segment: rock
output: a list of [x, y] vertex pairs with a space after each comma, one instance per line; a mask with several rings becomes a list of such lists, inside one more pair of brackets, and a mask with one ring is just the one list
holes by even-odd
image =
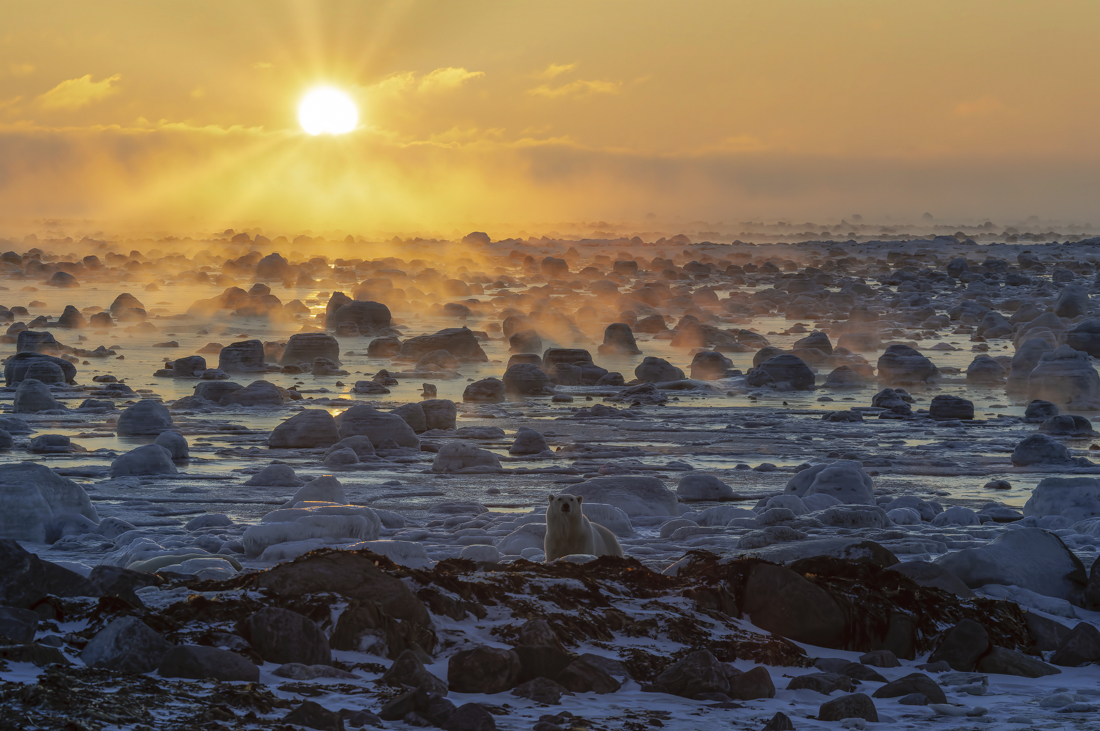
[[1050, 658], [1051, 664], [1066, 667], [1078, 667], [1085, 664], [1100, 661], [1100, 631], [1087, 622], [1081, 622], [1076, 625]]
[[229, 406], [233, 405], [245, 407], [274, 407], [281, 406], [290, 400], [285, 392], [274, 384], [264, 380], [257, 380], [243, 388], [230, 390], [221, 397], [219, 403], [224, 406]]
[[88, 581], [100, 589], [103, 595], [120, 598], [139, 608], [143, 603], [136, 593], [136, 589], [158, 585], [161, 580], [156, 575], [141, 571], [136, 571], [120, 567], [101, 564], [93, 568], [89, 574]]
[[682, 370], [673, 366], [666, 360], [648, 355], [635, 369], [635, 378], [644, 383], [658, 383], [684, 380], [684, 374]]
[[172, 648], [163, 657], [159, 664], [158, 673], [161, 677], [206, 680], [258, 682], [260, 674], [258, 667], [243, 657], [232, 652], [218, 648], [194, 645], [181, 645]]
[[762, 729], [761, 731], [795, 731], [795, 726], [788, 716], [781, 712], [777, 712]]
[[496, 731], [495, 718], [482, 706], [475, 703], [468, 703], [458, 707], [442, 726], [443, 731]]
[[340, 366], [340, 349], [339, 342], [331, 334], [320, 332], [296, 333], [290, 337], [284, 350], [279, 360], [280, 365], [296, 365], [305, 363], [312, 364], [318, 358], [327, 359], [337, 366]]
[[815, 386], [815, 375], [808, 365], [797, 356], [790, 354], [780, 354], [765, 361], [755, 368], [751, 370], [747, 376], [749, 386], [760, 386], [769, 385], [780, 386], [785, 383], [795, 390], [812, 390]]
[[124, 454], [115, 459], [111, 464], [111, 478], [129, 476], [168, 474], [177, 474], [177, 470], [173, 461], [171, 452], [158, 444], [147, 444]]
[[746, 583], [743, 611], [749, 615], [755, 625], [768, 631], [796, 641], [824, 647], [835, 647], [846, 634], [846, 620], [840, 608], [827, 592], [790, 569], [768, 564], [759, 564], [753, 568]]
[[1039, 400], [1033, 400], [1026, 406], [1024, 419], [1028, 422], [1041, 422], [1060, 413], [1058, 406], [1047, 401]]
[[945, 632], [937, 648], [929, 657], [929, 662], [945, 661], [953, 669], [960, 672], [970, 672], [974, 670], [979, 659], [990, 649], [991, 643], [988, 631], [980, 624], [970, 619], [964, 619]]
[[159, 435], [154, 441], [156, 445], [160, 446], [169, 451], [172, 461], [187, 460], [189, 456], [189, 447], [186, 439], [180, 433], [173, 431], [166, 431]]
[[881, 649], [868, 652], [860, 656], [859, 661], [861, 664], [874, 667], [889, 668], [900, 667], [901, 665], [894, 653], [886, 649]]
[[341, 435], [336, 421], [329, 412], [323, 409], [305, 409], [281, 423], [273, 429], [268, 439], [268, 448], [281, 448], [285, 449], [329, 447], [341, 441]]
[[324, 731], [344, 731], [345, 726], [339, 713], [327, 709], [316, 702], [305, 700], [282, 720], [286, 723]]
[[470, 650], [461, 651], [453, 655], [448, 662], [448, 685], [451, 691], [462, 693], [481, 693], [492, 694], [509, 690], [517, 684], [520, 673], [520, 661], [518, 655], [512, 650], [491, 647], [482, 645]]
[[873, 483], [859, 462], [842, 460], [831, 463], [815, 465], [798, 473], [787, 482], [784, 492], [803, 498], [820, 494], [835, 498], [846, 504], [874, 505]]
[[386, 305], [376, 302], [355, 300], [342, 305], [331, 315], [326, 317], [326, 328], [335, 330], [345, 323], [354, 324], [359, 335], [371, 336], [386, 332], [392, 325], [391, 312]]
[[839, 690], [850, 693], [853, 687], [851, 678], [841, 674], [825, 672], [812, 673], [796, 676], [788, 683], [787, 690], [809, 689], [824, 695], [829, 695], [833, 692]]
[[919, 693], [925, 696], [931, 703], [947, 703], [946, 695], [941, 687], [933, 680], [923, 673], [913, 673], [890, 682], [880, 688], [873, 693], [873, 698], [899, 698], [915, 693]]
[[514, 333], [509, 336], [509, 350], [513, 353], [538, 353], [542, 351], [544, 346], [543, 341], [538, 332], [533, 329], [524, 329]]
[[39, 615], [31, 610], [5, 606], [0, 606], [0, 644], [27, 644], [33, 642], [38, 627]]
[[499, 403], [505, 400], [506, 387], [501, 380], [490, 377], [469, 384], [463, 392], [463, 401], [477, 403]]
[[716, 380], [728, 377], [733, 367], [732, 361], [721, 353], [714, 351], [699, 351], [693, 357], [690, 367], [691, 380]]
[[605, 330], [603, 344], [599, 346], [598, 353], [612, 355], [630, 355], [641, 354], [630, 326], [624, 323], [614, 323], [607, 326]]
[[233, 343], [221, 349], [219, 356], [218, 369], [228, 373], [251, 373], [264, 372], [268, 369], [265, 360], [263, 343], [259, 340], [248, 340]]
[[977, 671], [983, 673], [1009, 675], [1032, 678], [1041, 677], [1061, 673], [1058, 669], [1046, 663], [1017, 651], [995, 646], [988, 653], [979, 660], [976, 667]]
[[823, 703], [820, 707], [817, 716], [817, 720], [826, 722], [839, 721], [849, 718], [860, 718], [870, 722], [877, 723], [879, 718], [872, 700], [865, 694], [859, 693], [840, 697]]
[[658, 478], [630, 475], [613, 475], [593, 478], [565, 489], [563, 493], [583, 497], [586, 503], [600, 503], [614, 506], [622, 510], [630, 517], [643, 516], [678, 516], [682, 512], [674, 493], [670, 490]]
[[567, 689], [549, 678], [537, 677], [521, 684], [512, 690], [511, 694], [546, 705], [559, 705], [562, 695], [572, 695]]
[[171, 430], [174, 425], [172, 417], [167, 408], [161, 402], [150, 399], [143, 399], [128, 407], [119, 415], [116, 429], [118, 436], [158, 436], [162, 433]]
[[526, 427], [520, 427], [517, 431], [513, 442], [509, 449], [509, 454], [516, 456], [522, 456], [549, 453], [550, 448], [546, 440], [541, 433]]
[[1042, 355], [1036, 367], [1028, 374], [1027, 385], [1028, 398], [1045, 400], [1057, 404], [1066, 404], [1081, 408], [1095, 408], [1100, 402], [1100, 374], [1093, 368], [1088, 354], [1075, 350], [1067, 345], [1063, 345], [1053, 351]]
[[890, 566], [890, 570], [896, 571], [908, 577], [920, 586], [933, 587], [967, 599], [975, 596], [974, 592], [958, 577], [939, 564], [922, 561], [907, 561]]
[[912, 398], [902, 389], [893, 389], [887, 388], [882, 390], [873, 397], [871, 405], [875, 407], [887, 409], [892, 413], [907, 416], [911, 414], [912, 410], [910, 405]]
[[425, 416], [425, 425], [427, 430], [448, 430], [456, 428], [457, 408], [454, 402], [448, 399], [433, 399], [423, 400], [420, 404]]
[[106, 669], [124, 673], [141, 674], [151, 672], [156, 669], [173, 645], [136, 617], [124, 616], [112, 621], [91, 639], [81, 652], [80, 658], [89, 668]]
[[557, 677], [557, 682], [571, 692], [578, 693], [593, 692], [597, 694], [606, 694], [616, 692], [621, 688], [621, 684], [605, 671], [582, 658], [572, 661]]
[[1003, 365], [990, 356], [982, 354], [975, 357], [966, 369], [966, 380], [968, 385], [990, 386], [1002, 384], [1007, 376], [1007, 371]]
[[[206, 380], [205, 379], [195, 386], [193, 394], [196, 398], [214, 402], [220, 404], [222, 399], [229, 394], [245, 388], [238, 383], [220, 380]], [[204, 378], [209, 371], [205, 371]]]
[[196, 355], [173, 360], [171, 369], [173, 378], [191, 378], [198, 377], [208, 368], [205, 359], [201, 356]]
[[1060, 623], [1027, 610], [1025, 617], [1028, 632], [1031, 638], [1033, 646], [1041, 652], [1050, 652], [1058, 649], [1069, 636], [1071, 629]]
[[840, 366], [829, 373], [824, 384], [824, 388], [839, 389], [859, 389], [863, 388], [867, 385], [862, 377], [848, 366]]
[[730, 687], [728, 695], [734, 699], [743, 701], [756, 700], [774, 697], [776, 692], [773, 681], [766, 667], [758, 666], [746, 672], [733, 676], [729, 679]]
[[1021, 528], [1004, 532], [987, 545], [976, 548], [969, 548], [943, 555], [934, 562], [950, 570], [972, 589], [989, 584], [997, 584], [1021, 587], [1045, 596], [1052, 596], [1071, 601], [1080, 601], [1080, 595], [1087, 581], [1084, 565], [1065, 545], [1058, 536], [1038, 528]]
[[[25, 379], [32, 368], [43, 376], [30, 376], [42, 381], [59, 385], [63, 383], [71, 383], [75, 380], [77, 373], [76, 367], [70, 362], [62, 358], [31, 351], [33, 352], [19, 352], [9, 357], [5, 363], [5, 377], [6, 385], [15, 385]], [[51, 364], [61, 371], [60, 380], [57, 380], [56, 371], [49, 371], [54, 374], [52, 381], [45, 377], [45, 371], [39, 367], [43, 364]]]
[[238, 623], [238, 630], [266, 662], [283, 663], [299, 663], [307, 665], [332, 665], [332, 658], [328, 640], [323, 631], [310, 619], [294, 612], [274, 607], [265, 607]]
[[1027, 390], [1030, 373], [1034, 370], [1042, 356], [1053, 351], [1055, 346], [1044, 339], [1032, 338], [1019, 345], [1011, 360], [1006, 388], [1008, 392], [1013, 393]]
[[676, 491], [677, 496], [685, 502], [698, 501], [717, 501], [734, 498], [734, 493], [731, 487], [714, 476], [695, 472], [690, 472], [680, 479]]
[[415, 361], [427, 353], [437, 350], [446, 350], [452, 355], [464, 361], [475, 362], [487, 362], [488, 358], [480, 346], [474, 333], [466, 327], [445, 329], [433, 334], [427, 334], [409, 339], [402, 344], [399, 357]]
[[699, 650], [691, 653], [668, 667], [655, 679], [654, 683], [673, 695], [689, 698], [694, 698], [705, 693], [729, 693], [728, 667], [719, 661], [713, 654], [706, 650]]
[[460, 442], [450, 442], [443, 445], [437, 453], [432, 465], [432, 471], [441, 473], [501, 471], [500, 458], [490, 451], [481, 449], [471, 444]]
[[80, 485], [55, 473], [46, 466], [32, 462], [0, 464], [0, 538], [4, 538], [39, 543], [55, 543], [65, 532], [65, 527], [80, 518], [90, 526], [99, 522], [99, 517], [86, 492]]
[[446, 695], [448, 687], [445, 682], [428, 671], [424, 666], [416, 652], [412, 650], [405, 650], [397, 658], [391, 666], [382, 676], [382, 680], [387, 683], [406, 686], [415, 689], [422, 689], [428, 692]]
[[243, 484], [249, 486], [301, 487], [306, 482], [296, 476], [293, 469], [290, 465], [279, 463], [273, 463], [254, 475]]
[[65, 408], [54, 399], [49, 386], [34, 378], [25, 378], [18, 384], [13, 402], [13, 413], [36, 413], [42, 411], [59, 410]]
[[1021, 467], [1064, 466], [1072, 466], [1076, 464], [1087, 465], [1088, 461], [1083, 458], [1074, 459], [1065, 445], [1044, 434], [1034, 433], [1022, 440], [1014, 449], [1011, 456], [1012, 466]]
[[503, 377], [503, 385], [507, 393], [526, 396], [544, 396], [553, 394], [553, 388], [549, 376], [537, 365], [525, 363], [509, 366]]
[[366, 436], [377, 449], [390, 440], [401, 447], [419, 448], [421, 442], [411, 427], [399, 416], [391, 413], [381, 412], [367, 405], [360, 404], [351, 407], [336, 417], [339, 439], [344, 439], [351, 436]]
[[88, 597], [100, 597], [103, 592], [93, 583], [73, 571], [43, 560], [22, 548], [14, 539], [0, 539], [0, 596], [6, 606], [22, 609], [32, 608], [48, 595], [63, 597], [83, 596]]
[[1090, 303], [1088, 291], [1083, 286], [1076, 284], [1068, 284], [1063, 288], [1055, 302], [1053, 312], [1056, 316], [1072, 319], [1089, 313]]
[[328, 459], [331, 455], [339, 451], [350, 451], [356, 459], [356, 462], [370, 458], [375, 455], [375, 450], [369, 439], [364, 436], [353, 436], [339, 441], [328, 449], [324, 455], [324, 459]]
[[929, 405], [929, 416], [934, 419], [941, 420], [973, 420], [975, 412], [973, 402], [956, 396], [940, 394], [934, 397]]
[[1100, 357], [1100, 319], [1092, 318], [1083, 321], [1065, 334], [1065, 344], [1075, 350], [1084, 352], [1094, 357]]
[[888, 384], [906, 385], [924, 383], [937, 379], [940, 373], [935, 365], [926, 357], [911, 347], [900, 344], [889, 345], [878, 360], [877, 365], [880, 380]]

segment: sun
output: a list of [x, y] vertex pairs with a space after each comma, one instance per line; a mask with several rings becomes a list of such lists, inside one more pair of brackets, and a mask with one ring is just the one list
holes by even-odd
[[337, 135], [352, 131], [357, 124], [359, 114], [356, 105], [346, 93], [332, 87], [320, 87], [312, 90], [305, 95], [299, 104], [298, 117], [302, 128], [310, 135], [330, 134]]

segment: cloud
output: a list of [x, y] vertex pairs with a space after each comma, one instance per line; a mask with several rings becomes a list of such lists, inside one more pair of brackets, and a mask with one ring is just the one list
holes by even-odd
[[955, 106], [954, 113], [956, 116], [967, 117], [976, 117], [987, 116], [1004, 110], [1007, 107], [996, 97], [987, 95], [972, 101], [961, 102]]
[[27, 63], [9, 63], [8, 70], [11, 76], [25, 76], [33, 73], [35, 69], [34, 65]]
[[584, 96], [596, 94], [618, 94], [621, 90], [622, 82], [616, 81], [588, 80], [578, 80], [573, 82], [555, 87], [545, 84], [528, 90], [527, 94], [549, 98], [555, 98], [571, 96]]
[[52, 89], [39, 96], [37, 100], [40, 106], [45, 109], [57, 109], [74, 110], [105, 98], [118, 92], [118, 88], [112, 85], [121, 78], [120, 73], [97, 82], [92, 82], [92, 76], [89, 74], [82, 77], [63, 81]]
[[577, 64], [573, 63], [561, 65], [553, 63], [551, 63], [547, 68], [538, 74], [535, 74], [536, 78], [552, 79], [561, 74], [569, 72], [575, 68]]
[[434, 70], [421, 79], [417, 89], [422, 92], [455, 88], [472, 79], [484, 77], [484, 72], [471, 72], [464, 68], [447, 67]]

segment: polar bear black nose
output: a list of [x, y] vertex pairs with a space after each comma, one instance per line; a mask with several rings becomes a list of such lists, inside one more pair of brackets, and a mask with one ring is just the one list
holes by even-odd
[[570, 505], [567, 503], [563, 503], [561, 508], [562, 512], [570, 512]]

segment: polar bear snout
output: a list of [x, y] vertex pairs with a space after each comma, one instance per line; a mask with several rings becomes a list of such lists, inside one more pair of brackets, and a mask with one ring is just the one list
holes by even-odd
[[566, 513], [571, 513], [571, 505], [567, 502], [563, 502], [561, 505], [561, 512]]

